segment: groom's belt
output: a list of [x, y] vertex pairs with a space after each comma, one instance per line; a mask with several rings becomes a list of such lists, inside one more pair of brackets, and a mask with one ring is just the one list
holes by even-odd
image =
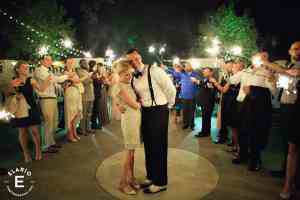
[[148, 111], [147, 110], [162, 109], [167, 108], [168, 110], [168, 104], [163, 104], [165, 105], [157, 105], [146, 107], [142, 106], [142, 110]]
[[51, 99], [57, 99], [57, 97], [39, 97], [40, 100]]

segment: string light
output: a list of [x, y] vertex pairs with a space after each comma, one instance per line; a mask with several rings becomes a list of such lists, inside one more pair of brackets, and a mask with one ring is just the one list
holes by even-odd
[[[36, 34], [40, 39], [44, 40], [48, 40], [49, 37], [45, 34], [40, 32], [40, 31], [35, 30], [35, 28], [31, 27], [31, 26], [24, 23], [25, 22], [20, 21], [13, 16], [8, 16], [8, 13], [3, 11], [4, 10], [0, 9], [0, 14], [2, 14], [2, 15], [7, 17], [9, 18], [8, 19], [13, 21], [16, 24], [21, 26], [25, 28], [29, 31]], [[73, 46], [73, 43], [69, 44], [71, 43], [67, 42], [67, 45], [65, 45], [61, 46], [60, 44], [56, 45], [57, 44], [53, 45], [62, 50], [64, 49], [62, 48], [68, 48]], [[37, 42], [29, 37], [25, 38], [31, 43]], [[83, 54], [83, 51], [78, 50], [79, 53], [82, 54]], [[76, 55], [75, 51], [70, 54]], [[62, 39], [58, 40], [59, 41]], [[65, 47], [66, 46], [68, 47]]]
[[44, 46], [40, 47], [40, 50], [39, 48], [38, 53], [40, 56], [47, 55], [49, 50], [49, 46], [42, 45]]
[[236, 56], [238, 56], [242, 55], [242, 48], [239, 46], [233, 46], [231, 49], [232, 54]]

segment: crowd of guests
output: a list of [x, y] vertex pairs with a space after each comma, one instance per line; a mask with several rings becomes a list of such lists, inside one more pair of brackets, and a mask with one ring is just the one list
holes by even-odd
[[[285, 182], [284, 187], [280, 195], [282, 199], [290, 199], [295, 191], [296, 169], [297, 169], [300, 137], [297, 134], [297, 120], [300, 115], [299, 77], [300, 73], [300, 42], [294, 42], [289, 49], [290, 60], [270, 63], [268, 53], [264, 52], [254, 55], [252, 64], [248, 67], [240, 60], [232, 60], [228, 61], [221, 66], [221, 70], [215, 75], [213, 69], [209, 67], [202, 68], [200, 73], [193, 70], [190, 63], [180, 64], [175, 64], [172, 70], [168, 72], [172, 78], [177, 89], [175, 111], [175, 122], [178, 122], [178, 117], [182, 111], [183, 124], [182, 129], [189, 129], [194, 130], [194, 121], [196, 106], [201, 107], [202, 123], [202, 130], [194, 136], [199, 137], [206, 137], [211, 135], [211, 118], [215, 103], [219, 102], [217, 119], [219, 128], [218, 139], [213, 143], [222, 144], [229, 141], [231, 148], [227, 150], [233, 153], [232, 164], [247, 164], [250, 171], [259, 171], [262, 166], [261, 153], [267, 146], [272, 124], [272, 99], [277, 97], [280, 102], [280, 131], [286, 151], [285, 153], [286, 157], [282, 171], [276, 172], [271, 171], [271, 174], [275, 176], [281, 175], [285, 177]], [[279, 80], [285, 76], [285, 81]]]
[[[30, 75], [27, 62], [20, 61], [14, 66], [15, 76], [11, 82], [8, 91], [6, 91], [6, 108], [12, 108], [16, 107], [20, 109], [11, 112], [16, 116], [10, 120], [13, 127], [18, 128], [19, 134], [19, 139], [23, 153], [25, 162], [32, 162], [31, 154], [28, 148], [28, 138], [31, 131], [35, 147], [35, 156], [34, 160], [42, 160], [42, 153], [57, 153], [62, 146], [55, 140], [55, 136], [59, 123], [58, 98], [59, 88], [63, 88], [63, 94], [64, 108], [62, 113], [68, 141], [74, 143], [80, 140], [80, 134], [85, 136], [96, 133], [96, 129], [100, 129], [109, 123], [110, 119], [108, 108], [108, 90], [111, 76], [102, 63], [97, 63], [93, 59], [88, 62], [84, 59], [80, 60], [78, 69], [75, 68], [75, 60], [70, 58], [65, 60], [63, 73], [59, 74], [52, 73], [52, 58], [49, 56], [45, 56], [40, 60], [40, 64], [35, 70], [32, 75]], [[40, 133], [44, 139], [43, 152], [42, 151]], [[38, 131], [41, 124], [44, 131]], [[12, 100], [17, 99], [17, 101]]]
[[[182, 115], [183, 129], [195, 130], [195, 112], [197, 107], [201, 107], [202, 125], [201, 131], [194, 136], [199, 137], [207, 137], [211, 135], [211, 121], [213, 110], [218, 102], [218, 115], [219, 127], [218, 140], [213, 142], [220, 144], [230, 141], [231, 145], [229, 151], [233, 153], [232, 164], [247, 164], [250, 171], [259, 171], [262, 166], [261, 153], [267, 146], [272, 123], [272, 99], [279, 90], [281, 124], [281, 132], [286, 148], [286, 157], [283, 169], [285, 176], [285, 184], [280, 196], [284, 199], [290, 199], [294, 191], [300, 138], [297, 134], [297, 120], [300, 115], [299, 77], [300, 73], [300, 42], [296, 42], [291, 45], [289, 52], [291, 59], [282, 63], [270, 62], [267, 51], [252, 56], [255, 61], [248, 67], [240, 60], [230, 60], [223, 64], [220, 70], [216, 73], [213, 68], [203, 67], [200, 73], [194, 70], [191, 63], [175, 64], [172, 69], [147, 66], [143, 64], [138, 50], [133, 49], [126, 53], [126, 58], [114, 65], [114, 75], [109, 75], [105, 70], [103, 64], [93, 61], [80, 60], [78, 70], [74, 69], [75, 64], [73, 59], [65, 59], [65, 71], [59, 76], [53, 74], [48, 70], [52, 65], [52, 60], [50, 56], [44, 56], [31, 78], [28, 72], [28, 65], [24, 62], [19, 62], [15, 67], [16, 76], [11, 82], [9, 92], [17, 98], [25, 100], [24, 111], [20, 113], [12, 120], [12, 124], [19, 129], [19, 137], [26, 163], [32, 160], [27, 145], [29, 131], [31, 131], [35, 145], [35, 160], [42, 159], [41, 145], [38, 126], [43, 121], [46, 148], [45, 153], [56, 153], [61, 146], [56, 143], [54, 136], [57, 127], [58, 115], [57, 104], [56, 85], [60, 84], [64, 90], [64, 115], [67, 138], [71, 143], [80, 141], [79, 133], [87, 135], [109, 123], [108, 104], [108, 86], [111, 86], [113, 100], [116, 105], [116, 112], [121, 113], [121, 127], [123, 132], [126, 155], [120, 186], [121, 191], [127, 194], [136, 194], [136, 190], [142, 186], [136, 182], [134, 175], [134, 151], [140, 144], [140, 133], [142, 136], [145, 148], [147, 178], [143, 185], [147, 185], [146, 193], [157, 193], [167, 189], [167, 137], [169, 116], [168, 109], [175, 108], [175, 120], [177, 124]], [[277, 84], [281, 76], [288, 77], [287, 85], [283, 86]], [[117, 81], [113, 78], [117, 75]]]

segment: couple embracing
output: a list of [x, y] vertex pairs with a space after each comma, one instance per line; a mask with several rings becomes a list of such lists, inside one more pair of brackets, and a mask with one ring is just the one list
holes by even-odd
[[[112, 94], [121, 113], [121, 126], [123, 134], [126, 153], [120, 185], [120, 189], [123, 193], [131, 195], [137, 194], [137, 190], [143, 188], [146, 194], [156, 193], [167, 190], [167, 166], [169, 110], [175, 103], [176, 90], [171, 80], [164, 70], [155, 66], [147, 66], [143, 64], [141, 56], [137, 49], [130, 49], [127, 53], [125, 60], [122, 60], [115, 64], [114, 70], [119, 76], [119, 82], [113, 86], [113, 90]], [[146, 179], [140, 183], [137, 182], [134, 175], [134, 155], [135, 149], [139, 147], [140, 143], [140, 138], [143, 138], [145, 154], [146, 171], [147, 173]]]

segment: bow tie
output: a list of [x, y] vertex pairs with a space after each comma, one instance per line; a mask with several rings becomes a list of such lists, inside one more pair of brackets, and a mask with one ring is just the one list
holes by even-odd
[[138, 78], [143, 75], [143, 73], [139, 71], [135, 71], [133, 74], [134, 77], [137, 78]]

